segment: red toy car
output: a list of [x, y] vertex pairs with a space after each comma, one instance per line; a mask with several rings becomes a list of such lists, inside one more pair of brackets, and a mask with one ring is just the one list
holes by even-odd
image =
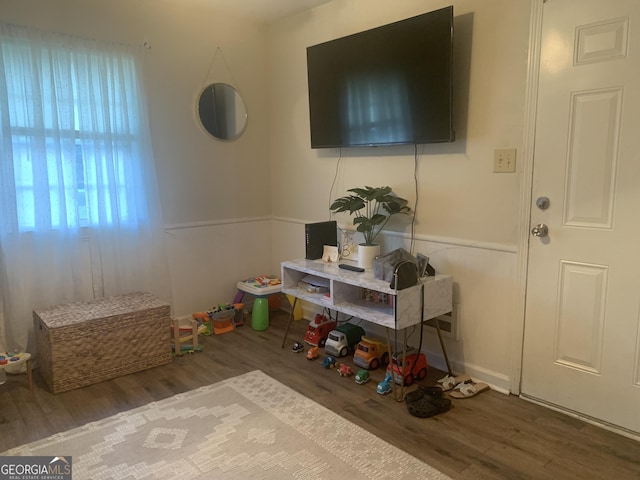
[[328, 337], [329, 332], [336, 328], [338, 322], [328, 319], [325, 315], [317, 314], [314, 319], [310, 321], [306, 331], [304, 339], [306, 343], [314, 346], [323, 347]]
[[351, 367], [345, 364], [341, 364], [337, 369], [340, 376], [349, 376], [353, 375], [353, 371]]
[[395, 353], [392, 357], [392, 361], [386, 370], [389, 372], [392, 366], [393, 370], [393, 379], [396, 384], [401, 384], [403, 377], [404, 379], [404, 385], [409, 386], [413, 384], [415, 378], [421, 380], [425, 378], [427, 373], [427, 362], [424, 354], [414, 349], [407, 350], [403, 369], [402, 352]]

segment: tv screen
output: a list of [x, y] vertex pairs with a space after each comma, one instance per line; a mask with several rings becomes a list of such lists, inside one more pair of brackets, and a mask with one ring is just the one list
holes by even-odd
[[307, 56], [311, 141], [311, 148], [370, 146], [448, 142], [454, 141], [452, 113], [453, 6], [306, 48]]

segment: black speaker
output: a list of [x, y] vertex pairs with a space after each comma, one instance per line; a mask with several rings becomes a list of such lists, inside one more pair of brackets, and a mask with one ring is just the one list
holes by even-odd
[[324, 245], [337, 246], [337, 221], [324, 221], [305, 225], [305, 231], [306, 259], [314, 260], [322, 258], [323, 254]]
[[416, 285], [418, 282], [417, 269], [416, 264], [410, 261], [402, 261], [395, 266], [393, 278], [390, 283], [390, 288], [392, 289], [401, 290]]

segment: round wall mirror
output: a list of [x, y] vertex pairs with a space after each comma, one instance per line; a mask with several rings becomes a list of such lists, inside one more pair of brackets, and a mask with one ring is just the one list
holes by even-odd
[[204, 88], [198, 98], [198, 117], [202, 125], [206, 131], [216, 138], [223, 140], [232, 140], [240, 136], [246, 128], [248, 117], [246, 108], [242, 98], [235, 88], [227, 84], [221, 83], [213, 83]]

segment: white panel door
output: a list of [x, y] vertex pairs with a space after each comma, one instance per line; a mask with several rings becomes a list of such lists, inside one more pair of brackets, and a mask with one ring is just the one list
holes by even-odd
[[536, 129], [532, 203], [522, 381], [522, 394], [640, 434], [640, 33], [640, 0], [548, 0], [544, 6]]

